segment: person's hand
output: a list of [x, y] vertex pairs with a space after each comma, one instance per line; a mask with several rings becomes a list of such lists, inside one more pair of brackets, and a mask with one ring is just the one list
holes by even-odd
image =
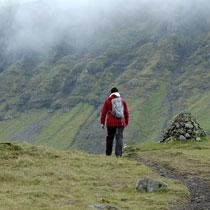
[[105, 127], [105, 125], [103, 124], [101, 124], [101, 128], [104, 129]]

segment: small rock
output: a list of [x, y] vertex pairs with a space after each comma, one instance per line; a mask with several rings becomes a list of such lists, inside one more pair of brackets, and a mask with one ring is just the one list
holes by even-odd
[[94, 204], [89, 206], [91, 208], [101, 210], [120, 210], [118, 208], [113, 206], [101, 204], [99, 202], [98, 204]]
[[199, 197], [196, 197], [195, 200], [198, 204], [199, 203], [203, 200]]
[[10, 115], [6, 115], [4, 116], [0, 116], [0, 121], [8, 121], [14, 119], [14, 117]]
[[102, 204], [94, 204], [89, 206], [90, 208], [101, 209], [106, 209], [106, 205]]
[[179, 123], [175, 123], [175, 125], [177, 129], [181, 127], [180, 126]]
[[201, 141], [201, 138], [200, 137], [196, 137], [196, 141]]
[[193, 132], [193, 131], [189, 129], [187, 132], [187, 133], [192, 134]]
[[185, 132], [183, 129], [178, 129], [178, 133], [182, 135], [186, 133]]
[[167, 185], [165, 183], [158, 181], [147, 178], [146, 179], [142, 179], [138, 180], [136, 186], [136, 190], [140, 192], [155, 192], [163, 190], [166, 190], [167, 189]]
[[186, 139], [190, 139], [191, 137], [191, 135], [187, 133], [185, 135]]
[[190, 123], [186, 123], [185, 126], [185, 128], [189, 129], [193, 129], [195, 127]]
[[50, 109], [49, 108], [48, 113], [54, 113], [56, 111], [54, 109]]
[[182, 135], [180, 135], [179, 138], [180, 141], [182, 141], [186, 140], [186, 137]]
[[194, 123], [194, 126], [196, 130], [200, 127], [199, 126], [197, 123]]

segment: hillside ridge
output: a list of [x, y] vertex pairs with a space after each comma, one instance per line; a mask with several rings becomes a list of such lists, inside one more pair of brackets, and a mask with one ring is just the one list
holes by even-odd
[[[0, 53], [0, 138], [10, 141], [42, 143], [61, 148], [69, 148], [70, 146], [91, 152], [98, 153], [103, 152], [103, 145], [104, 133], [99, 130], [99, 117], [102, 105], [110, 90], [113, 86], [117, 86], [122, 96], [127, 102], [131, 117], [129, 126], [125, 133], [125, 139], [130, 144], [135, 144], [151, 139], [156, 141], [160, 139], [162, 132], [173, 117], [182, 111], [188, 111], [193, 113], [206, 131], [210, 132], [209, 114], [210, 86], [210, 60], [209, 56], [210, 46], [210, 19], [208, 10], [209, 2], [202, 5], [196, 1], [191, 4], [180, 3], [176, 5], [154, 8], [150, 5], [139, 5], [133, 0], [129, 7], [122, 3], [120, 8], [115, 3], [111, 14], [109, 6], [102, 9], [103, 12], [85, 17], [66, 11], [71, 11], [71, 4], [64, 8], [60, 4], [57, 20], [47, 10], [49, 2], [42, 2], [41, 6], [37, 3], [32, 2], [19, 7], [1, 8], [0, 13], [1, 20], [0, 25]], [[33, 15], [35, 9], [43, 19], [42, 24]], [[56, 137], [62, 134], [66, 136], [59, 146]], [[46, 35], [53, 35], [48, 42], [44, 39]], [[63, 30], [61, 34], [53, 29], [58, 27]], [[49, 141], [51, 132], [56, 135]], [[31, 20], [30, 28], [25, 20]], [[2, 130], [6, 127], [14, 128], [6, 131]], [[42, 119], [41, 113], [46, 116], [47, 120]], [[63, 26], [56, 21], [63, 21]], [[73, 22], [78, 23], [75, 28]], [[15, 127], [19, 121], [21, 124]], [[72, 14], [71, 19], [68, 14]], [[41, 36], [44, 40], [39, 40]], [[79, 110], [77, 115], [75, 110]]]

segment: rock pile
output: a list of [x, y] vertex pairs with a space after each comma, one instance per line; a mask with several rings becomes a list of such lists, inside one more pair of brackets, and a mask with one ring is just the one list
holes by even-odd
[[164, 133], [163, 138], [161, 142], [170, 141], [171, 139], [180, 140], [178, 141], [194, 140], [199, 141], [202, 139], [200, 138], [206, 137], [206, 133], [205, 132], [200, 126], [200, 125], [196, 120], [191, 114], [192, 113], [180, 113], [174, 120], [169, 127]]

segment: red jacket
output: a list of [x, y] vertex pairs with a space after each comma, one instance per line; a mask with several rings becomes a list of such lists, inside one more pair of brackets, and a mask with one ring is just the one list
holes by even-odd
[[109, 127], [124, 127], [128, 125], [129, 119], [129, 114], [127, 106], [125, 101], [123, 99], [122, 101], [124, 108], [124, 118], [120, 119], [115, 118], [112, 113], [112, 105], [111, 101], [113, 98], [117, 98], [117, 96], [116, 95], [112, 95], [108, 97], [105, 102], [101, 112], [101, 124], [105, 125], [105, 119], [106, 121], [106, 126]]

